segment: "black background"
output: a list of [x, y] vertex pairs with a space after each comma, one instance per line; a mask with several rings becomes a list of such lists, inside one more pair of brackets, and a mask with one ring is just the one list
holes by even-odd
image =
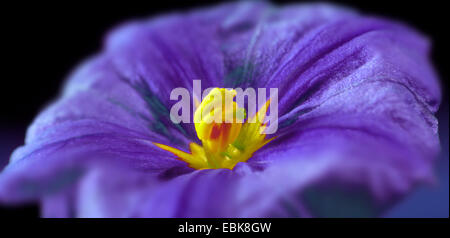
[[[174, 10], [180, 10], [192, 7], [215, 4], [210, 1], [165, 1], [161, 2], [151, 1], [134, 2], [128, 1], [88, 2], [77, 1], [67, 2], [18, 2], [12, 5], [2, 6], [2, 40], [1, 95], [1, 105], [0, 130], [14, 130], [17, 135], [24, 137], [26, 128], [40, 110], [57, 95], [64, 79], [81, 60], [100, 50], [103, 35], [114, 26], [123, 21], [131, 18], [148, 16]], [[449, 61], [447, 33], [449, 26], [449, 14], [445, 5], [438, 2], [428, 1], [392, 1], [342, 1], [338, 2], [366, 13], [386, 16], [406, 22], [430, 37], [433, 43], [432, 57], [440, 75], [444, 90], [443, 102], [448, 102], [447, 90], [448, 80], [448, 66]], [[37, 206], [31, 206], [12, 208], [0, 208], [0, 216], [11, 217], [38, 216]], [[281, 4], [286, 1], [274, 1]]]

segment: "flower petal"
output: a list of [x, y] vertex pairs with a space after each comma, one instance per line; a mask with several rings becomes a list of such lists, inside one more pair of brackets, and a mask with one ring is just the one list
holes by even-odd
[[[16, 150], [12, 157], [12, 162], [0, 175], [0, 201], [20, 201], [32, 199], [55, 192], [78, 181], [90, 167], [99, 164], [111, 164], [122, 167], [132, 168], [138, 171], [145, 171], [151, 174], [163, 174], [178, 167], [189, 169], [184, 162], [174, 159], [170, 153], [161, 150], [154, 146], [148, 138], [128, 135], [123, 132], [124, 128], [114, 127], [114, 131], [100, 130], [101, 123], [97, 123], [98, 130], [90, 130], [91, 133], [49, 143], [29, 145]], [[81, 123], [70, 123], [77, 128], [82, 128]], [[70, 128], [68, 132], [74, 129]]]
[[[439, 83], [429, 59], [429, 45], [426, 38], [404, 25], [379, 18], [367, 17], [333, 8], [327, 12], [329, 5], [298, 6], [297, 12], [307, 9], [310, 14], [319, 12], [317, 19], [307, 28], [297, 27], [297, 21], [308, 22], [301, 18], [289, 17], [290, 7], [274, 10], [273, 21], [267, 20], [258, 33], [252, 52], [246, 52], [254, 62], [260, 62], [253, 75], [256, 86], [275, 87], [279, 89], [279, 116], [277, 138], [268, 146], [257, 152], [248, 162], [254, 168], [267, 169], [282, 159], [313, 160], [323, 156], [330, 157], [329, 171], [322, 175], [325, 184], [331, 184], [336, 181], [349, 187], [354, 183], [361, 187], [367, 186], [369, 194], [374, 197], [376, 203], [387, 205], [391, 197], [399, 197], [411, 189], [413, 184], [432, 180], [432, 161], [439, 149], [439, 140], [437, 134], [437, 122], [434, 116], [440, 102]], [[321, 153], [300, 153], [305, 149]]]
[[[273, 211], [284, 212], [284, 208], [279, 208], [278, 206], [285, 193], [302, 186], [315, 175], [304, 173], [300, 176], [293, 170], [285, 170], [289, 165], [281, 164], [284, 169], [277, 168], [255, 173], [245, 163], [241, 163], [232, 171], [227, 169], [205, 170], [198, 170], [194, 172], [179, 176], [171, 180], [161, 181], [147, 174], [128, 173], [122, 170], [108, 169], [92, 170], [91, 174], [84, 179], [80, 187], [78, 201], [78, 216], [99, 217], [263, 217], [275, 213]], [[296, 216], [308, 216], [306, 210], [300, 209]], [[279, 180], [282, 178], [296, 178], [287, 182]], [[284, 176], [280, 176], [283, 172]]]
[[172, 155], [155, 147], [151, 142], [155, 141], [182, 146], [190, 141], [181, 129], [171, 125], [167, 115], [166, 121], [161, 120], [159, 112], [154, 112], [155, 99], [146, 100], [132, 87], [126, 83], [118, 76], [106, 57], [98, 56], [87, 61], [69, 80], [59, 100], [53, 103], [42, 112], [28, 129], [26, 139], [26, 145], [17, 149], [11, 157], [10, 163], [0, 176], [0, 194], [1, 200], [9, 201], [29, 199], [48, 193], [67, 185], [64, 181], [75, 182], [87, 166], [86, 164], [105, 159], [113, 156], [115, 161], [126, 166], [161, 172], [185, 164], [174, 159]]

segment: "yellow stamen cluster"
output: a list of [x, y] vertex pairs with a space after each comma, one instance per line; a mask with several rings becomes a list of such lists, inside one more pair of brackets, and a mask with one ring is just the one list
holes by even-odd
[[188, 163], [190, 167], [197, 169], [215, 169], [224, 168], [233, 169], [237, 163], [247, 161], [255, 151], [259, 149], [273, 139], [265, 139], [265, 134], [262, 133], [266, 126], [263, 122], [269, 105], [269, 101], [251, 118], [244, 123], [245, 115], [245, 109], [240, 107], [233, 100], [236, 95], [236, 91], [219, 88], [214, 88], [205, 98], [197, 108], [194, 114], [194, 122], [197, 135], [202, 142], [202, 146], [195, 143], [190, 143], [190, 154], [169, 146], [157, 143], [153, 143], [158, 147], [172, 153], [182, 160]]

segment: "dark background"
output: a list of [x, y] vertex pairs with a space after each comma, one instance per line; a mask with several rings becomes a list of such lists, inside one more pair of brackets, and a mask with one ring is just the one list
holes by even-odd
[[[64, 79], [81, 60], [100, 50], [103, 36], [109, 29], [127, 19], [149, 16], [175, 10], [181, 10], [198, 6], [212, 5], [214, 1], [166, 1], [160, 2], [146, 1], [142, 3], [128, 1], [88, 2], [76, 1], [55, 3], [49, 2], [43, 3], [19, 2], [9, 6], [2, 6], [2, 22], [4, 26], [1, 31], [2, 45], [1, 89], [0, 145], [0, 169], [6, 164], [12, 150], [23, 143], [26, 128], [41, 109], [57, 95]], [[449, 55], [448, 48], [448, 13], [445, 6], [436, 1], [392, 1], [335, 1], [337, 3], [358, 9], [366, 13], [390, 17], [407, 23], [429, 36], [433, 43], [432, 58], [440, 76], [443, 87], [443, 102], [439, 112], [441, 140], [443, 147], [443, 152], [437, 164], [440, 184], [433, 188], [420, 188], [413, 194], [387, 214], [386, 217], [411, 216], [448, 217], [449, 212], [448, 205], [449, 200], [448, 189], [448, 96], [447, 92]], [[0, 207], [0, 216], [11, 217], [38, 216], [38, 207], [33, 205], [12, 208]], [[280, 4], [293, 1], [274, 1]]]

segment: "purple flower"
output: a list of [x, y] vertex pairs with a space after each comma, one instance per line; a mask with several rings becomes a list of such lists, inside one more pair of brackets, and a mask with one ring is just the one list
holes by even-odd
[[[25, 144], [13, 153], [9, 164], [0, 175], [0, 201], [4, 203], [40, 201], [43, 217], [207, 217], [328, 216], [376, 216], [419, 183], [433, 181], [433, 160], [439, 149], [435, 114], [440, 102], [440, 90], [437, 78], [428, 58], [429, 48], [427, 39], [404, 25], [383, 19], [363, 16], [351, 10], [322, 4], [274, 6], [267, 3], [241, 2], [162, 16], [153, 19], [129, 22], [108, 34], [102, 52], [90, 58], [69, 78], [59, 99], [42, 111], [28, 129]], [[233, 169], [195, 169], [169, 152], [152, 143], [159, 143], [188, 152], [190, 143], [202, 144], [197, 136], [194, 124], [173, 124], [169, 118], [169, 110], [174, 103], [169, 96], [172, 89], [182, 87], [192, 90], [192, 79], [202, 79], [202, 87], [235, 88], [279, 88], [279, 120], [276, 138], [254, 152], [246, 162], [237, 163]]]

